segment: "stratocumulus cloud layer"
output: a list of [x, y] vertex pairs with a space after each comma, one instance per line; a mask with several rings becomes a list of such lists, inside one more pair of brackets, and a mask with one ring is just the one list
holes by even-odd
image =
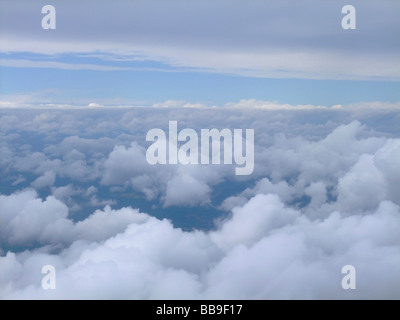
[[[102, 298], [143, 299], [155, 298], [212, 299], [337, 299], [400, 298], [400, 144], [399, 113], [396, 109], [359, 111], [336, 109], [308, 110], [192, 109], [98, 109], [88, 110], [1, 110], [1, 138], [0, 255], [0, 299]], [[146, 132], [152, 128], [167, 128], [169, 120], [177, 120], [179, 128], [251, 128], [255, 130], [255, 170], [251, 176], [237, 177], [231, 165], [161, 165], [151, 166], [146, 161]], [[43, 265], [53, 265], [57, 272], [57, 287], [54, 291], [41, 289]], [[341, 287], [343, 265], [352, 265], [356, 268], [357, 289], [345, 290]], [[216, 215], [207, 218], [214, 223], [210, 228], [201, 227], [195, 217], [207, 217], [212, 209]], [[179, 229], [179, 215], [191, 217], [192, 225]]]

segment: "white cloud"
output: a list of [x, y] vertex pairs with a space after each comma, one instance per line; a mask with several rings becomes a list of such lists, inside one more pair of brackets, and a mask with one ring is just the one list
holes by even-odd
[[52, 171], [46, 171], [44, 174], [31, 183], [31, 184], [34, 188], [39, 189], [47, 187], [51, 187], [54, 184], [56, 177], [55, 173]]
[[106, 206], [103, 211], [99, 210], [96, 211], [86, 219], [76, 223], [76, 228], [75, 232], [78, 234], [78, 238], [87, 239], [94, 241], [104, 240], [125, 230], [128, 225], [132, 223], [138, 223], [146, 221], [149, 218], [135, 210], [125, 208], [118, 210], [113, 210], [108, 206]]
[[[1, 245], [0, 268], [0, 298], [217, 298], [221, 299], [276, 298], [397, 298], [400, 294], [400, 219], [399, 184], [400, 143], [396, 126], [397, 112], [376, 110], [363, 113], [339, 110], [285, 111], [225, 109], [193, 110], [181, 109], [123, 110], [110, 113], [98, 108], [86, 120], [66, 110], [62, 114], [45, 111], [25, 111], [10, 117], [6, 112], [0, 119], [2, 133], [18, 129], [20, 134], [13, 136], [5, 134], [0, 144], [6, 158], [0, 160], [1, 172], [10, 185], [22, 174], [27, 180], [21, 187], [36, 179], [37, 187], [50, 185], [51, 196], [41, 198], [34, 190], [15, 191], [7, 189], [8, 194], [0, 194], [0, 239]], [[250, 177], [236, 178], [231, 166], [153, 166], [146, 164], [144, 135], [149, 128], [168, 126], [166, 119], [179, 119], [179, 127], [231, 127], [254, 128], [256, 133], [255, 173]], [[131, 207], [117, 209], [107, 206], [79, 219], [75, 216], [74, 204], [102, 207], [108, 203], [107, 187], [131, 193], [142, 193], [167, 216], [166, 206], [186, 206], [183, 211], [203, 217], [219, 195], [218, 205], [228, 213], [212, 231], [182, 231], [166, 219], [160, 220]], [[341, 288], [341, 267], [347, 264], [355, 265], [357, 272], [357, 290], [349, 292]], [[55, 265], [57, 272], [57, 290], [41, 290], [41, 267], [46, 264]], [[61, 133], [56, 129], [69, 122], [68, 131]], [[32, 133], [35, 143], [30, 142], [28, 133]], [[113, 119], [104, 126], [105, 117]], [[78, 175], [85, 175], [83, 185]], [[52, 182], [52, 172], [58, 179]], [[76, 172], [66, 175], [73, 167]]]
[[204, 204], [209, 198], [211, 192], [211, 188], [207, 184], [206, 182], [203, 182], [189, 174], [180, 170], [177, 176], [172, 177], [168, 182], [166, 188], [165, 200], [164, 206], [179, 205], [189, 204], [193, 205]]
[[63, 242], [69, 238], [72, 226], [72, 222], [67, 219], [68, 213], [68, 208], [62, 203], [50, 196], [45, 200], [37, 199], [35, 191], [27, 191], [7, 196], [0, 196], [1, 218], [2, 222], [1, 227], [1, 241], [7, 243], [14, 245], [28, 244], [37, 242], [41, 244]]
[[[52, 196], [50, 196], [43, 200], [38, 197], [35, 191], [31, 190], [24, 191], [7, 196], [0, 195], [0, 206], [1, 210], [0, 217], [2, 221], [0, 242], [11, 245], [29, 245], [37, 243], [44, 245], [54, 245], [69, 244], [74, 241], [80, 239], [95, 241], [103, 240], [122, 231], [131, 223], [143, 220], [144, 215], [140, 214], [136, 211], [128, 209], [122, 209], [117, 211], [113, 210], [107, 205], [103, 211], [97, 210], [86, 219], [75, 223], [69, 218], [69, 212], [68, 208], [64, 203]], [[70, 194], [75, 191], [65, 189], [61, 192]], [[56, 188], [55, 193], [60, 196], [60, 188]]]
[[102, 180], [102, 184], [115, 184], [124, 183], [130, 177], [136, 174], [145, 173], [153, 170], [153, 168], [147, 163], [145, 155], [145, 149], [139, 145], [135, 142], [133, 142], [130, 147], [126, 148], [127, 147], [121, 145], [115, 146], [113, 151], [109, 154], [108, 158], [105, 162], [105, 171]]
[[[3, 271], [0, 293], [1, 298], [212, 298], [256, 299], [275, 298], [349, 298], [341, 287], [341, 267], [346, 264], [353, 264], [357, 270], [357, 290], [351, 293], [351, 298], [396, 298], [400, 292], [400, 276], [398, 268], [400, 254], [400, 237], [398, 231], [400, 224], [399, 206], [389, 201], [382, 202], [376, 210], [369, 214], [346, 217], [337, 212], [333, 212], [323, 220], [312, 221], [295, 210], [284, 207], [277, 196], [257, 195], [242, 207], [235, 209], [232, 216], [217, 231], [206, 233], [198, 231], [184, 232], [175, 228], [167, 220], [159, 220], [129, 208], [114, 211], [108, 208], [96, 212], [82, 223], [78, 223], [75, 228], [90, 241], [78, 240], [58, 254], [35, 251], [16, 254], [10, 253], [0, 258], [0, 265]], [[57, 271], [57, 289], [51, 292], [43, 290], [40, 286], [41, 276], [40, 269], [43, 264], [53, 264]], [[95, 242], [102, 239], [107, 241]]]
[[240, 245], [250, 246], [265, 236], [269, 234], [272, 230], [281, 228], [291, 223], [298, 217], [299, 213], [293, 210], [284, 208], [278, 196], [272, 195], [264, 195], [258, 194], [242, 207], [235, 207], [232, 211], [234, 216], [222, 225], [221, 230], [211, 234], [212, 239], [222, 248], [231, 248]]
[[381, 172], [374, 167], [373, 162], [373, 157], [370, 155], [363, 155], [351, 170], [344, 177], [340, 178], [338, 185], [338, 201], [343, 209], [352, 212], [359, 209], [364, 210], [376, 207], [379, 203], [381, 199], [386, 198], [385, 191], [387, 188], [385, 181]]
[[101, 182], [105, 185], [125, 185], [130, 184], [136, 190], [145, 194], [148, 199], [152, 199], [161, 194], [164, 207], [176, 205], [192, 205], [205, 204], [209, 203], [211, 190], [210, 185], [220, 182], [224, 175], [227, 175], [232, 171], [228, 168], [217, 168], [217, 166], [191, 166], [171, 165], [153, 166], [148, 163], [145, 156], [145, 149], [135, 142], [128, 149], [124, 146], [116, 146], [110, 154], [104, 164], [105, 170]]
[[92, 103], [94, 102], [90, 103], [89, 103], [88, 107], [93, 108], [101, 107], [103, 106], [97, 103]]
[[66, 63], [50, 61], [35, 61], [23, 59], [0, 59], [0, 65], [3, 67], [7, 67], [30, 68], [52, 68], [70, 70], [88, 70], [107, 71], [126, 70], [130, 69], [124, 68], [114, 67], [101, 65], [79, 64]]
[[364, 210], [373, 209], [377, 207], [381, 201], [388, 199], [399, 204], [399, 193], [400, 177], [399, 173], [400, 167], [400, 140], [390, 140], [373, 155], [362, 154], [357, 163], [339, 180], [338, 187], [338, 203], [341, 208], [350, 212], [354, 212], [358, 210]]

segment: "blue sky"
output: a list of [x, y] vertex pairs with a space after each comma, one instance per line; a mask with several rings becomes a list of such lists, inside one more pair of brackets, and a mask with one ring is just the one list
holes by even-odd
[[394, 103], [400, 101], [400, 46], [397, 31], [400, 27], [396, 14], [400, 8], [399, 3], [394, 1], [355, 1], [357, 30], [342, 30], [341, 25], [343, 2], [309, 1], [257, 1], [247, 4], [242, 1], [169, 1], [167, 5], [159, 1], [141, 2], [96, 2], [88, 0], [74, 3], [52, 2], [56, 10], [57, 30], [42, 30], [41, 25], [43, 3], [39, 1], [6, 1], [1, 2], [0, 43], [1, 100], [29, 101], [33, 104], [53, 103], [58, 104], [85, 105], [92, 102], [104, 105], [150, 105], [156, 101], [181, 100], [218, 106], [243, 99], [252, 99], [292, 104], [333, 105], [377, 101]]
[[361, 101], [386, 101], [395, 102], [400, 100], [399, 82], [332, 80], [287, 79], [276, 79], [245, 77], [215, 74], [188, 72], [182, 72], [116, 71], [62, 70], [56, 69], [28, 68], [3, 68], [2, 73], [2, 93], [17, 94], [24, 92], [34, 92], [59, 103], [72, 103], [78, 101], [103, 103], [102, 101], [119, 97], [138, 102], [172, 100], [184, 100], [204, 103], [210, 105], [215, 104], [219, 105], [232, 101], [237, 101], [241, 99], [260, 99], [292, 104], [320, 104], [329, 106], [339, 104], [355, 103]]

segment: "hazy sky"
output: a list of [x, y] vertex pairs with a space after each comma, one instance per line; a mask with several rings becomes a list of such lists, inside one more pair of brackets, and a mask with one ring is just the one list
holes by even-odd
[[56, 10], [56, 30], [44, 30], [41, 26], [43, 1], [11, 1], [5, 0], [0, 3], [0, 39], [1, 93], [3, 101], [18, 98], [25, 101], [82, 104], [93, 102], [105, 104], [145, 104], [149, 101], [184, 100], [209, 104], [219, 104], [242, 99], [260, 99], [285, 103], [319, 104], [328, 105], [366, 101], [398, 101], [400, 97], [400, 56], [399, 21], [400, 3], [396, 1], [353, 1], [356, 11], [356, 30], [344, 30], [341, 26], [343, 1], [218, 1], [51, 1]]

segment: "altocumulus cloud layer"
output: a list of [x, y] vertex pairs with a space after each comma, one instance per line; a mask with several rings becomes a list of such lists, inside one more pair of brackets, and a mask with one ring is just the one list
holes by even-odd
[[[393, 109], [381, 110], [294, 110], [190, 109], [99, 109], [93, 110], [1, 110], [1, 153], [2, 193], [0, 197], [0, 241], [2, 250], [0, 258], [0, 298], [256, 298], [400, 298], [400, 188], [400, 147], [399, 112]], [[255, 172], [249, 177], [236, 177], [232, 166], [149, 166], [145, 159], [147, 130], [156, 127], [167, 128], [169, 119], [177, 119], [179, 128], [255, 128]], [[213, 228], [199, 228], [194, 221], [191, 228], [177, 228], [174, 218], [151, 215], [153, 208], [178, 210], [183, 215], [201, 216], [208, 214], [210, 207], [220, 214]], [[41, 267], [48, 264], [55, 266], [57, 273], [57, 290], [41, 289]], [[357, 290], [343, 290], [341, 268], [349, 263], [357, 270]], [[136, 194], [126, 206], [116, 195], [122, 193]], [[139, 200], [153, 204], [144, 211]], [[226, 184], [238, 187], [231, 189]]]

